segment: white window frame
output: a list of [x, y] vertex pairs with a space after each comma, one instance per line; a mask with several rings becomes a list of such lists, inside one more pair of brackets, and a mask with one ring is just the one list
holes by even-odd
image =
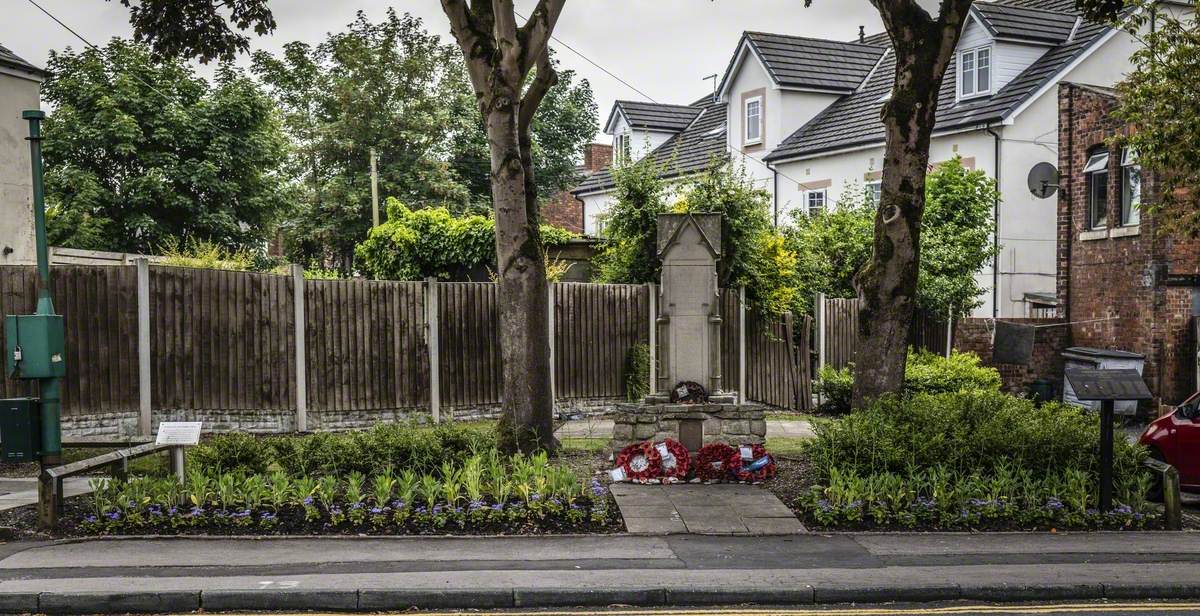
[[[992, 95], [994, 76], [994, 54], [991, 44], [961, 51], [958, 55], [956, 86], [959, 100], [965, 100]], [[986, 52], [987, 62], [986, 66], [987, 76], [986, 88], [980, 90], [979, 85], [980, 57], [982, 52]], [[969, 92], [964, 88], [966, 75], [968, 74], [967, 63], [969, 57], [971, 66], [969, 70], [972, 88]]]
[[[819, 212], [825, 211], [828, 206], [828, 196], [827, 189], [815, 189], [805, 190], [803, 196], [803, 202], [806, 214], [812, 216]], [[820, 204], [815, 209], [812, 202], [813, 198], [819, 196]]]
[[[745, 98], [743, 106], [743, 145], [757, 145], [763, 143], [763, 134], [764, 130], [763, 117], [763, 97], [761, 95]], [[755, 122], [758, 134], [752, 138], [750, 135], [750, 128], [751, 124], [749, 111], [752, 103], [757, 103], [757, 122]]]
[[[1096, 230], [1106, 229], [1108, 225], [1109, 177], [1109, 153], [1105, 150], [1099, 150], [1089, 156], [1088, 161], [1082, 171], [1085, 180], [1087, 211], [1087, 225], [1089, 229]], [[1104, 195], [1101, 200], [1097, 194], [1102, 187]], [[1096, 183], [1102, 177], [1102, 182]]]
[[1141, 168], [1138, 163], [1136, 151], [1127, 147], [1122, 149], [1121, 168], [1121, 196], [1120, 225], [1132, 227], [1140, 225], [1140, 208], [1142, 200], [1142, 185]]
[[866, 194], [871, 205], [878, 206], [881, 197], [882, 189], [882, 180], [876, 180], [874, 181], [869, 181], [865, 183]]
[[630, 132], [623, 132], [616, 135], [614, 147], [614, 158], [617, 163], [627, 163], [631, 157]]

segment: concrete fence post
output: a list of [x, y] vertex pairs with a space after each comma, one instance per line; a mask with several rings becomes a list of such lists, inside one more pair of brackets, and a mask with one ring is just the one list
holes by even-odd
[[548, 304], [547, 311], [549, 356], [551, 400], [553, 409], [557, 398], [555, 360], [556, 347], [555, 338], [555, 318], [556, 314], [555, 301], [555, 282], [551, 281], [548, 284]]
[[746, 315], [746, 286], [741, 286], [738, 291], [738, 388], [738, 401], [743, 404], [748, 402], [747, 380]]
[[138, 389], [139, 407], [137, 427], [139, 436], [147, 437], [151, 435], [152, 425], [152, 392], [150, 318], [149, 261], [145, 258], [134, 259], [137, 276], [137, 339], [138, 361]]
[[439, 307], [437, 287], [437, 278], [428, 276], [425, 281], [426, 317], [426, 337], [429, 367], [430, 407], [432, 418], [435, 423], [440, 423], [441, 419], [440, 408], [440, 370], [439, 347]]
[[300, 432], [308, 432], [307, 417], [306, 328], [304, 267], [293, 263], [291, 270], [294, 306], [294, 334], [296, 405], [295, 414], [295, 431]]
[[818, 360], [818, 375], [826, 364], [826, 298], [824, 293], [819, 292], [816, 294], [814, 310], [817, 316], [816, 323], [816, 341]]
[[649, 315], [648, 329], [649, 337], [648, 352], [649, 350], [649, 394], [654, 396], [657, 392], [657, 288], [655, 284], [651, 283], [647, 283]]
[[945, 351], [945, 356], [947, 359], [951, 356], [953, 341], [954, 317], [953, 309], [948, 307], [947, 316]]

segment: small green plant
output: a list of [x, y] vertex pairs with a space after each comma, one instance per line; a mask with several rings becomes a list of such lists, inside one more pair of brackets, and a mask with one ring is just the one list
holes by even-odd
[[170, 266], [226, 270], [250, 271], [254, 269], [255, 257], [247, 251], [231, 251], [213, 242], [191, 237], [181, 241], [177, 238], [169, 238], [159, 249], [159, 253], [164, 257], [161, 263]]
[[208, 473], [215, 474], [234, 472], [257, 473], [265, 473], [270, 464], [270, 453], [260, 440], [249, 434], [236, 432], [218, 435], [191, 449], [188, 454], [194, 467], [199, 468]]
[[[975, 353], [952, 351], [949, 358], [927, 351], [928, 350], [910, 350], [905, 371], [904, 394], [909, 396], [924, 393], [942, 393], [977, 390], [984, 391], [999, 391], [1001, 383], [998, 371], [990, 367], [982, 366], [980, 358]], [[816, 389], [822, 398], [821, 410], [828, 413], [844, 413], [849, 411], [853, 381], [852, 367], [836, 369], [826, 366], [819, 373]]]

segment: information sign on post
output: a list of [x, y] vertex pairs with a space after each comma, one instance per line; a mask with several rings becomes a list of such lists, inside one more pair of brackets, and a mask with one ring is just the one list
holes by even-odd
[[202, 422], [161, 422], [157, 434], [156, 443], [162, 445], [192, 446], [199, 444]]
[[1067, 369], [1066, 377], [1079, 401], [1101, 401], [1100, 466], [1100, 510], [1105, 513], [1111, 510], [1113, 476], [1113, 441], [1114, 403], [1118, 401], [1150, 400], [1152, 396], [1140, 374], [1134, 369]]

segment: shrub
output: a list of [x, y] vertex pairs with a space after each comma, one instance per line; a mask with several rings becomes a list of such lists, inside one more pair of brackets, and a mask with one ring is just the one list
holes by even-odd
[[[909, 396], [922, 393], [943, 393], [974, 390], [989, 391], [999, 391], [1001, 384], [999, 373], [993, 368], [980, 365], [980, 358], [975, 353], [952, 351], [949, 358], [924, 350], [916, 350], [909, 353], [905, 371], [904, 395]], [[850, 404], [853, 379], [851, 368], [835, 369], [826, 367], [821, 370], [816, 387], [823, 397], [822, 410], [833, 413], [844, 413], [850, 410]]]
[[[941, 467], [960, 473], [990, 473], [1003, 463], [1041, 475], [1076, 469], [1096, 474], [1099, 418], [1078, 408], [1053, 402], [1038, 407], [1032, 401], [991, 391], [965, 391], [940, 394], [918, 394], [907, 398], [887, 397], [852, 413], [837, 422], [822, 422], [815, 425], [816, 438], [812, 447], [815, 469], [826, 480], [834, 469], [865, 475], [881, 472], [901, 473], [914, 469]], [[1142, 448], [1119, 438], [1114, 449], [1118, 468], [1137, 469], [1145, 455]]]
[[630, 347], [626, 354], [624, 370], [626, 399], [632, 402], [641, 401], [649, 392], [650, 362], [649, 345], [639, 343]]
[[311, 475], [343, 476], [353, 472], [372, 474], [386, 468], [410, 470], [420, 473], [434, 470], [447, 460], [458, 460], [474, 453], [482, 453], [495, 449], [495, 433], [492, 429], [453, 423], [441, 424], [434, 427], [420, 427], [406, 423], [382, 423], [364, 431], [337, 433], [321, 433], [300, 437], [278, 437], [270, 440], [269, 445], [275, 460], [283, 470], [294, 476]]
[[229, 433], [215, 436], [211, 439], [191, 449], [188, 453], [190, 464], [206, 473], [213, 474], [236, 472], [257, 473], [264, 473], [272, 462], [270, 451], [261, 440], [245, 433]]

